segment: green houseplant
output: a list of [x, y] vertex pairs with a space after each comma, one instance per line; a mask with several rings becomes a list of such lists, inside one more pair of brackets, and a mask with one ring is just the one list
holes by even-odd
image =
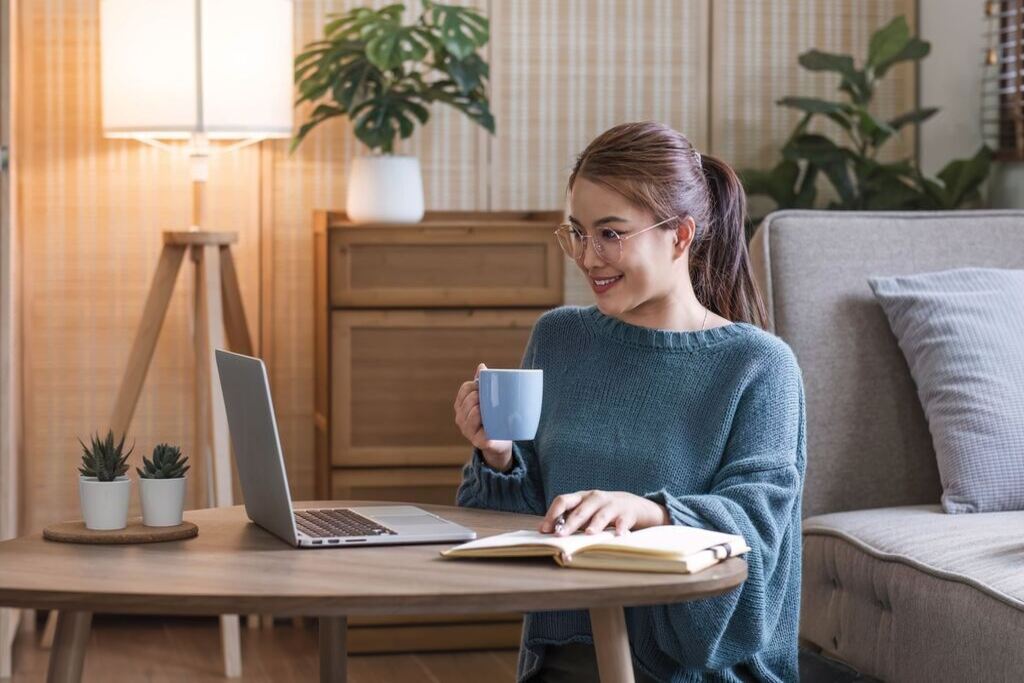
[[[981, 199], [979, 189], [989, 172], [991, 151], [983, 145], [971, 159], [950, 161], [933, 179], [924, 175], [913, 158], [881, 161], [878, 153], [904, 127], [923, 123], [939, 111], [931, 107], [912, 110], [885, 121], [871, 112], [871, 104], [878, 83], [893, 66], [901, 62], [922, 60], [929, 53], [930, 44], [911, 35], [905, 17], [899, 16], [873, 34], [864, 63], [859, 68], [852, 56], [811, 50], [799, 55], [799, 64], [808, 70], [834, 73], [839, 76], [840, 100], [830, 100], [793, 96], [780, 99], [777, 104], [804, 112], [782, 149], [782, 160], [770, 170], [744, 170], [739, 173], [749, 196], [769, 196], [779, 208], [812, 208], [816, 202], [819, 173], [831, 184], [837, 198], [828, 204], [828, 208], [843, 210], [920, 210], [953, 209]], [[810, 131], [811, 123], [822, 118], [830, 120], [840, 128], [842, 139], [834, 140], [824, 134]]]
[[418, 159], [393, 155], [396, 138], [409, 138], [417, 125], [428, 122], [430, 105], [437, 102], [453, 107], [490, 132], [496, 130], [487, 95], [489, 67], [478, 52], [489, 40], [489, 21], [475, 9], [423, 0], [423, 11], [411, 25], [401, 23], [405, 5], [395, 3], [377, 10], [359, 7], [342, 14], [328, 15], [321, 40], [308, 43], [295, 60], [295, 78], [299, 93], [296, 105], [307, 101], [316, 105], [293, 139], [293, 151], [313, 128], [332, 118], [342, 116], [351, 120], [356, 138], [376, 154], [354, 158], [346, 206], [350, 218], [363, 222], [373, 220], [416, 222], [423, 217], [422, 183]]
[[101, 439], [98, 434], [91, 438], [91, 443], [87, 446], [78, 439], [83, 451], [80, 468], [79, 491], [82, 514], [86, 528], [100, 530], [121, 529], [126, 527], [131, 487], [130, 479], [125, 475], [128, 469], [127, 460], [133, 449], [124, 450], [124, 435], [116, 445], [113, 432], [109, 430], [105, 438]]
[[143, 456], [143, 468], [136, 468], [140, 479], [140, 492], [144, 525], [156, 527], [175, 526], [182, 523], [186, 486], [185, 474], [190, 467], [187, 463], [188, 458], [183, 456], [179, 447], [162, 443], [154, 447], [151, 460]]

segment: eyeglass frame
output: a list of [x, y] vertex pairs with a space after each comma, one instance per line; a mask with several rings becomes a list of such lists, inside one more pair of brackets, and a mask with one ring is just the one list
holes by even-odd
[[[595, 253], [603, 260], [609, 263], [618, 263], [622, 256], [622, 247], [621, 243], [625, 241], [666, 223], [672, 220], [681, 218], [677, 215], [673, 215], [655, 224], [624, 236], [620, 235], [616, 232], [616, 238], [620, 241], [619, 256], [615, 261], [608, 261], [600, 247], [595, 244], [594, 249]], [[568, 254], [566, 255], [577, 261], [582, 260], [586, 254], [587, 246], [590, 242], [591, 236], [584, 231], [581, 231], [583, 243], [583, 247], [579, 257]], [[559, 232], [565, 229], [573, 230], [576, 226], [571, 223], [563, 223], [558, 226], [554, 232], [557, 240]], [[558, 245], [562, 246], [560, 240]]]

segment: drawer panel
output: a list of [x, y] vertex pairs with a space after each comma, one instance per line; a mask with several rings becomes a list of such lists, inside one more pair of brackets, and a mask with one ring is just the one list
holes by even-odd
[[335, 311], [331, 312], [332, 382], [330, 451], [333, 466], [425, 466], [460, 465], [466, 461], [472, 449], [454, 423], [453, 401], [461, 383], [472, 378], [479, 361], [491, 367], [519, 367], [534, 322], [546, 309], [503, 311], [473, 309], [457, 311], [435, 310], [411, 311]]
[[370, 229], [365, 227], [331, 229], [328, 246], [329, 294], [330, 306], [371, 308], [390, 307], [555, 306], [561, 302], [564, 259], [553, 235], [555, 226], [522, 221], [485, 225], [424, 225]]
[[[455, 495], [461, 480], [461, 466], [443, 467], [397, 468], [358, 468], [332, 467], [330, 499], [338, 500], [368, 500], [393, 502], [450, 505], [455, 505]], [[466, 448], [464, 456], [468, 461], [470, 449]]]

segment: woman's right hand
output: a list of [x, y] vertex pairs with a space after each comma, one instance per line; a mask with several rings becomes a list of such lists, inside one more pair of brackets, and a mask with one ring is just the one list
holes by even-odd
[[[479, 391], [475, 379], [463, 383], [458, 392], [454, 403], [455, 421], [464, 436], [472, 445], [480, 450], [487, 464], [496, 470], [504, 472], [510, 468], [512, 461], [512, 441], [494, 440], [489, 439], [483, 427], [479, 401]], [[477, 368], [475, 378], [478, 378], [481, 370], [487, 368], [482, 362]]]

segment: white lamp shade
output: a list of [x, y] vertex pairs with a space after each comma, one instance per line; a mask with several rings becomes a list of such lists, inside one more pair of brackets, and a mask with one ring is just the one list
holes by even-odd
[[293, 71], [292, 0], [101, 0], [100, 11], [102, 98], [102, 125], [106, 137], [188, 138], [194, 133], [205, 133], [210, 139], [290, 137], [292, 129]]

